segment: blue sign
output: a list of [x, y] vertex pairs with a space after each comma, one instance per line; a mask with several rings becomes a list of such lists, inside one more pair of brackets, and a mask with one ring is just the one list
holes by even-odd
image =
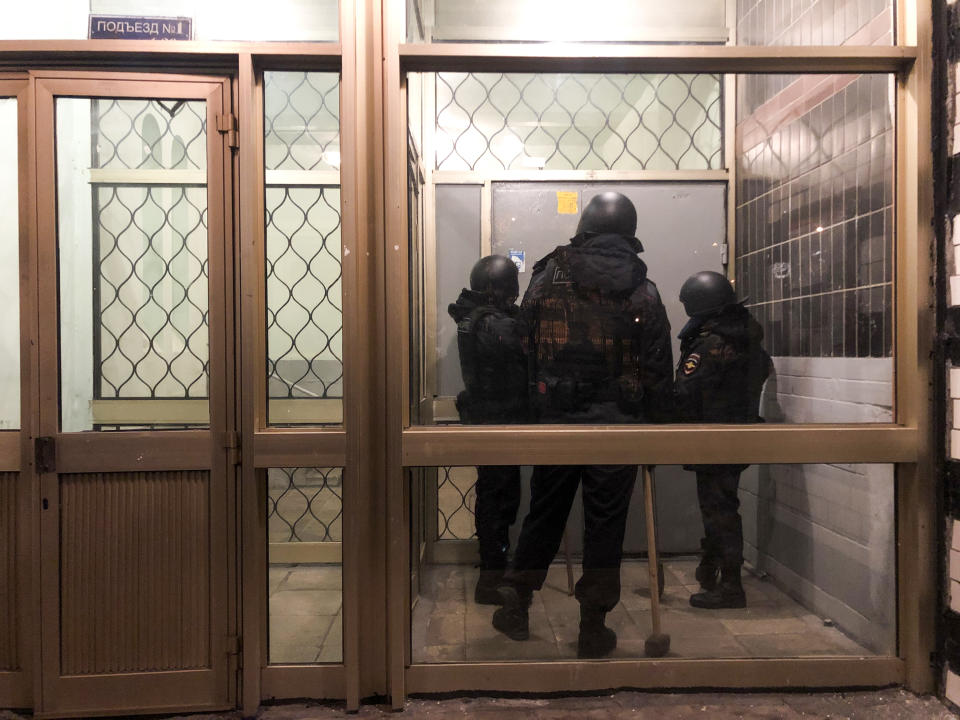
[[127, 39], [140, 40], [149, 39], [192, 40], [192, 19], [185, 17], [146, 17], [99, 15], [89, 15], [88, 39]]
[[509, 249], [509, 259], [518, 267], [518, 272], [522, 273], [525, 272], [525, 250], [519, 250]]

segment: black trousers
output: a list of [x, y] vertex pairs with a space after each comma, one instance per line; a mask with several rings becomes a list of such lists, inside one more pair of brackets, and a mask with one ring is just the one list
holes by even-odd
[[603, 465], [599, 466], [539, 466], [534, 469], [531, 485], [530, 512], [524, 520], [512, 566], [505, 575], [506, 582], [513, 585], [524, 598], [542, 587], [550, 564], [558, 551], [571, 507], [578, 487], [582, 481], [585, 526], [584, 535], [583, 574], [576, 585], [575, 594], [582, 607], [605, 612], [612, 610], [620, 598], [620, 568], [628, 509], [637, 474], [637, 465]]
[[701, 541], [704, 562], [722, 567], [739, 568], [743, 562], [743, 546], [742, 523], [739, 508], [738, 488], [740, 475], [743, 469], [742, 465], [718, 466], [696, 470], [698, 499], [705, 531], [705, 538]]
[[502, 570], [506, 568], [507, 552], [509, 545], [509, 528], [515, 522], [521, 499], [520, 470], [519, 466], [477, 466], [475, 520], [481, 559], [481, 570]]

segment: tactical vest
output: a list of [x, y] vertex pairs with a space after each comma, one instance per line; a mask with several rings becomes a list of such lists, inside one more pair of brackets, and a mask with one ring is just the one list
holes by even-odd
[[478, 332], [485, 317], [503, 312], [486, 305], [477, 306], [466, 318], [458, 323], [457, 340], [461, 369], [465, 390], [458, 395], [457, 405], [462, 421], [468, 423], [523, 422], [527, 420], [527, 369], [525, 363], [504, 353], [495, 354], [482, 352], [478, 340]]
[[543, 417], [565, 417], [589, 412], [593, 406], [612, 402], [622, 414], [639, 418], [644, 393], [640, 379], [635, 342], [637, 327], [643, 319], [636, 316], [633, 295], [610, 293], [577, 285], [572, 280], [565, 248], [558, 248], [544, 270], [545, 278], [531, 310], [535, 319], [533, 346], [535, 350], [535, 385], [532, 396]]

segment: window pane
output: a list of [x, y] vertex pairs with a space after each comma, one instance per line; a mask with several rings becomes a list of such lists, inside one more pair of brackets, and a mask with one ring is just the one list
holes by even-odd
[[20, 344], [19, 285], [18, 164], [18, 115], [16, 98], [0, 98], [0, 255], [0, 304], [5, 310], [0, 321], [0, 392], [3, 400], [0, 404], [0, 429], [18, 429], [20, 425]]
[[642, 170], [715, 169], [721, 167], [721, 76], [706, 74], [612, 75], [436, 72], [436, 104], [435, 167], [439, 170]]
[[774, 387], [768, 386], [763, 414], [768, 422], [879, 422], [892, 420], [893, 276], [894, 257], [893, 170], [894, 78], [883, 75], [853, 76], [741, 76], [738, 80], [738, 167], [736, 271], [739, 292], [763, 328], [766, 346], [776, 369]]
[[267, 322], [269, 425], [337, 424], [342, 422], [343, 364], [340, 178], [339, 79], [338, 73], [266, 72], [264, 81], [266, 186]]
[[688, 0], [667, 5], [653, 0], [601, 0], [586, 7], [571, 0], [495, 0], [481, 4], [465, 0], [407, 0], [407, 29], [409, 42], [577, 42], [726, 44], [734, 38], [740, 45], [859, 45], [892, 44], [893, 0], [804, 0], [792, 3], [775, 0], [751, 0], [735, 2], [735, 27], [731, 27], [726, 7], [732, 0]]
[[41, 0], [14, 8], [13, 15], [0, 31], [0, 39], [87, 39], [90, 14], [115, 16], [156, 17], [160, 18], [183, 17], [193, 19], [193, 40], [337, 42], [339, 35], [339, 0], [278, 0], [270, 5], [269, 12], [263, 12], [259, 4], [248, 2], [237, 3], [224, 0], [88, 0]]
[[56, 105], [58, 230], [62, 427], [64, 431], [200, 427], [208, 425], [208, 257], [206, 166], [206, 106], [203, 101], [59, 98]]
[[[732, 466], [657, 466], [654, 470], [657, 543], [663, 567], [662, 631], [671, 636], [669, 657], [687, 658], [893, 655], [896, 645], [894, 466], [812, 464]], [[635, 467], [488, 467], [411, 468], [411, 530], [412, 656], [414, 662], [466, 662], [506, 660], [568, 660], [577, 657], [581, 609], [602, 610], [603, 622], [616, 633], [616, 647], [607, 654], [613, 658], [643, 658], [652, 627], [642, 473]], [[504, 601], [497, 589], [505, 584], [532, 599], [527, 616], [529, 639], [515, 640], [493, 626], [494, 613]], [[701, 579], [723, 589], [721, 596], [704, 597]], [[618, 522], [625, 524], [621, 566], [616, 570], [620, 551], [615, 528]], [[544, 511], [530, 517], [530, 493], [535, 493]]]
[[273, 664], [342, 663], [342, 470], [338, 468], [275, 468], [267, 471], [268, 492], [267, 507], [269, 573], [268, 580], [269, 608], [269, 662]]
[[[413, 417], [419, 423], [616, 422], [888, 422], [893, 420], [893, 78], [888, 75], [814, 75], [684, 76], [424, 73], [409, 75], [412, 346], [418, 350], [411, 384]], [[589, 225], [606, 193], [619, 193], [638, 216], [636, 228], [607, 238]], [[514, 303], [471, 284], [492, 277], [480, 262], [511, 260], [518, 268]], [[679, 297], [687, 281], [708, 292], [721, 292], [713, 305], [686, 307]], [[724, 168], [726, 138], [732, 142], [737, 184], [730, 188]], [[736, 89], [735, 116], [724, 117], [723, 92]], [[728, 212], [735, 212], [735, 237], [728, 238]]]

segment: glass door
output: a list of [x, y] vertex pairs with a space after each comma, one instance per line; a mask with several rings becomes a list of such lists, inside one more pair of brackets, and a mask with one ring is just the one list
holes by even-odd
[[217, 78], [60, 75], [41, 78], [37, 84], [39, 189], [40, 435], [35, 444], [41, 491], [41, 565], [43, 600], [43, 712], [110, 712], [231, 706], [231, 659], [237, 652], [230, 587], [233, 468], [227, 453], [234, 443], [227, 348], [232, 345], [230, 292], [224, 276], [231, 235], [228, 183], [231, 152], [217, 128], [229, 128], [229, 83]]

